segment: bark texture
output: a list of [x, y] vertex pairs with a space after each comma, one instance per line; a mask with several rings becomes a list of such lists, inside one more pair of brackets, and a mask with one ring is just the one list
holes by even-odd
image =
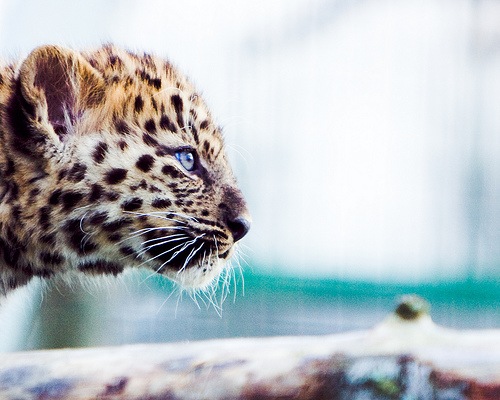
[[395, 312], [381, 324], [368, 331], [313, 337], [278, 337], [216, 340], [174, 344], [134, 345], [111, 348], [95, 348], [25, 352], [0, 355], [0, 399], [128, 399], [132, 400], [217, 399], [301, 399], [320, 400], [325, 399], [358, 400], [381, 399], [500, 400], [500, 330], [466, 331], [449, 330], [435, 325], [428, 316], [426, 303], [418, 298], [410, 297], [404, 299]]

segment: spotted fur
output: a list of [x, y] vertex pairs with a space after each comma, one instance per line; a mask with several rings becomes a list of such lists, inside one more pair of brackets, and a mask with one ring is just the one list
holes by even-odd
[[[79, 52], [56, 46], [46, 46], [35, 49], [23, 62], [0, 67], [0, 295], [26, 283], [33, 277], [49, 278], [66, 270], [76, 270], [86, 274], [120, 274], [125, 267], [148, 267], [188, 287], [205, 287], [218, 275], [232, 254], [234, 243], [245, 235], [249, 227], [249, 218], [243, 197], [237, 186], [226, 156], [221, 131], [214, 122], [205, 104], [188, 80], [167, 61], [147, 54], [137, 54], [109, 45], [92, 52]], [[195, 160], [192, 168], [181, 161], [182, 157]]]

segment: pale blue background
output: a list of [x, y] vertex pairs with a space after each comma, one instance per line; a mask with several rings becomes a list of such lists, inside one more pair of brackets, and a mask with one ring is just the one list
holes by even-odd
[[349, 276], [408, 281], [451, 278], [499, 276], [500, 248], [500, 41], [500, 8], [496, 1], [428, 0], [415, 2], [298, 0], [260, 1], [24, 1], [0, 1], [0, 55], [22, 56], [41, 43], [60, 43], [83, 49], [107, 41], [168, 56], [192, 77], [205, 94], [225, 132], [241, 185], [247, 194], [255, 223], [246, 243], [248, 257], [260, 267], [303, 275]]
[[[242, 248], [248, 263], [243, 270], [265, 275], [330, 278], [342, 280], [408, 284], [462, 282], [499, 282], [500, 271], [500, 2], [491, 0], [429, 0], [415, 1], [383, 0], [241, 0], [33, 1], [0, 0], [0, 54], [3, 59], [22, 57], [37, 45], [51, 42], [83, 49], [111, 41], [133, 49], [152, 51], [169, 58], [190, 76], [203, 93], [225, 131], [229, 153], [253, 215], [254, 225]], [[124, 326], [123, 341], [131, 340], [125, 331], [142, 323], [144, 329], [137, 340], [160, 328], [151, 321], [176, 312], [175, 300], [163, 307], [164, 296], [147, 303], [142, 294], [141, 310], [108, 318]], [[290, 307], [288, 320], [296, 329], [311, 326], [310, 309], [304, 306], [298, 314]], [[108, 301], [127, 305], [113, 296], [122, 291], [110, 285]], [[131, 315], [150, 315], [150, 331], [145, 323], [133, 319]], [[269, 303], [263, 302], [255, 314], [264, 316]], [[39, 310], [38, 296], [31, 310], [24, 307], [26, 315]], [[25, 304], [23, 292], [10, 302]], [[489, 327], [499, 322], [479, 315]], [[362, 320], [371, 325], [369, 310]], [[32, 336], [38, 323], [30, 323]], [[223, 334], [232, 335], [229, 327]]]

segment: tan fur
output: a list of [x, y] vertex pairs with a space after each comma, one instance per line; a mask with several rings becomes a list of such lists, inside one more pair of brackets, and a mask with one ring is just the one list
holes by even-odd
[[[146, 54], [139, 55], [108, 45], [95, 51], [79, 52], [55, 46], [36, 48], [23, 62], [0, 68], [0, 293], [5, 293], [37, 276], [47, 278], [64, 271], [75, 270], [88, 274], [119, 274], [124, 267], [148, 267], [188, 287], [205, 287], [220, 273], [233, 251], [233, 246], [248, 230], [249, 218], [245, 203], [226, 158], [221, 131], [214, 123], [207, 107], [188, 80], [166, 61]], [[177, 158], [194, 155], [196, 170], [189, 171]]]

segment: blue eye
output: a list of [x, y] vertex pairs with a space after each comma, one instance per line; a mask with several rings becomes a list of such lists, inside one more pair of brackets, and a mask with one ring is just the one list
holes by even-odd
[[188, 171], [193, 171], [195, 168], [195, 159], [194, 155], [192, 151], [184, 150], [186, 151], [179, 151], [175, 153], [175, 156], [181, 165]]

